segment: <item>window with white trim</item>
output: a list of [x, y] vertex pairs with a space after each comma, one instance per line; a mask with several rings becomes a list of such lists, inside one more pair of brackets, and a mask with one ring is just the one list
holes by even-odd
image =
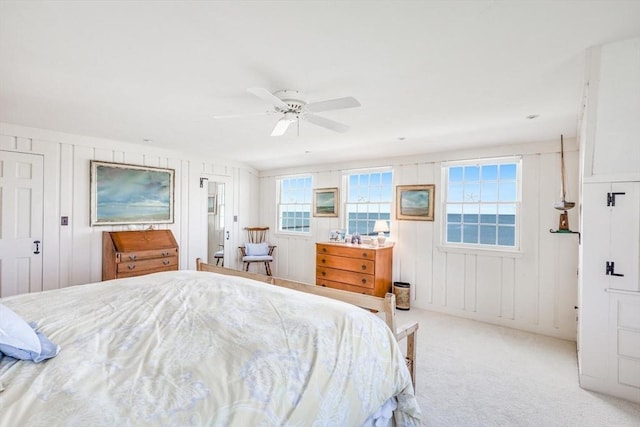
[[453, 245], [515, 249], [519, 248], [519, 227], [521, 158], [516, 157], [448, 163], [443, 166], [443, 175], [445, 184], [444, 217], [443, 243]]
[[372, 231], [376, 220], [385, 220], [390, 222], [393, 191], [392, 190], [392, 170], [378, 170], [350, 172], [345, 175], [346, 196], [345, 201], [345, 213], [346, 229], [348, 234], [358, 233], [363, 236], [378, 234]]
[[309, 233], [312, 201], [312, 180], [311, 176], [298, 176], [292, 177], [281, 178], [277, 180], [278, 186], [278, 203], [277, 207], [278, 215], [278, 231], [282, 232], [301, 233]]

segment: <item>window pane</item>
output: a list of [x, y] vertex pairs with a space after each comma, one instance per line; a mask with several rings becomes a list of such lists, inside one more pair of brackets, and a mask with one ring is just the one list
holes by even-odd
[[514, 164], [502, 164], [499, 169], [500, 179], [503, 180], [509, 179], [514, 180], [516, 179], [516, 165]]
[[483, 202], [491, 202], [498, 201], [498, 184], [495, 182], [483, 182], [481, 186], [481, 198]]
[[466, 243], [478, 243], [478, 226], [476, 225], [472, 225], [464, 224], [463, 227], [463, 242]]
[[496, 245], [496, 226], [480, 225], [480, 244], [489, 244]]
[[459, 224], [448, 224], [447, 229], [447, 242], [458, 243], [462, 242], [461, 241], [461, 225]]
[[482, 175], [482, 179], [483, 181], [490, 180], [497, 180], [498, 176], [498, 166], [496, 165], [486, 165], [482, 167], [481, 171]]
[[459, 202], [463, 201], [463, 185], [461, 184], [451, 184], [449, 185], [448, 194], [448, 201], [453, 202]]
[[473, 181], [479, 181], [479, 176], [480, 168], [477, 166], [468, 166], [464, 168], [464, 180], [468, 182]]
[[464, 185], [464, 201], [467, 202], [476, 202], [480, 200], [480, 185], [476, 183], [470, 184], [469, 185], [468, 183]]
[[516, 201], [516, 182], [500, 182], [499, 189], [499, 201]]
[[498, 226], [498, 244], [506, 246], [515, 246], [515, 227], [509, 226]]
[[452, 167], [450, 168], [449, 169], [449, 182], [461, 182], [463, 179], [463, 171], [462, 167]]

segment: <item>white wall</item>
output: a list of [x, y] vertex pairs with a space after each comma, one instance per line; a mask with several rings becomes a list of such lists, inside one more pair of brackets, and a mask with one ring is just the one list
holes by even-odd
[[[206, 259], [207, 241], [206, 210], [207, 186], [200, 188], [200, 176], [220, 176], [230, 180], [233, 189], [227, 198], [228, 212], [232, 215], [238, 215], [238, 222], [232, 224], [230, 247], [233, 265], [238, 265], [236, 246], [243, 241], [242, 228], [258, 220], [257, 173], [252, 168], [233, 162], [217, 159], [215, 153], [205, 153], [197, 158], [177, 151], [160, 149], [150, 145], [140, 145], [62, 133], [4, 123], [0, 123], [0, 150], [16, 151], [44, 155], [44, 229], [42, 241], [43, 267], [43, 289], [48, 290], [73, 285], [101, 281], [102, 231], [127, 230], [128, 226], [101, 226], [93, 227], [89, 226], [90, 160], [108, 161], [170, 168], [175, 169], [175, 223], [156, 227], [171, 229], [179, 245], [181, 269], [195, 269], [195, 258], [200, 257]], [[69, 226], [60, 226], [60, 216], [69, 216]]]
[[[449, 152], [410, 158], [389, 159], [355, 164], [294, 168], [260, 173], [260, 223], [277, 230], [276, 207], [276, 181], [279, 176], [311, 172], [314, 188], [342, 186], [342, 172], [347, 169], [393, 166], [394, 185], [436, 184], [436, 210], [434, 222], [391, 220], [391, 240], [395, 240], [393, 280], [412, 283], [412, 306], [456, 315], [572, 340], [576, 337], [576, 321], [578, 237], [574, 235], [551, 234], [548, 230], [558, 228], [559, 212], [551, 206], [560, 199], [560, 144], [559, 140], [506, 147], [497, 147], [474, 151]], [[505, 156], [523, 155], [523, 184], [521, 253], [515, 254], [468, 250], [445, 250], [440, 245], [442, 212], [438, 210], [441, 185], [440, 168], [443, 161]], [[315, 283], [315, 242], [326, 241], [330, 228], [344, 228], [343, 218], [312, 218], [310, 237], [301, 237], [271, 232], [270, 241], [278, 246], [275, 256], [274, 275], [310, 283]], [[567, 200], [578, 202], [578, 157], [575, 140], [565, 140], [565, 159], [567, 171]], [[578, 214], [576, 208], [569, 213], [571, 229], [578, 230]]]

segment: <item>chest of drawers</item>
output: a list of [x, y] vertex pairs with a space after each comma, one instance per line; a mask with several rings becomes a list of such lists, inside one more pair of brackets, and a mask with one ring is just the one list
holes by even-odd
[[178, 270], [178, 246], [171, 230], [146, 230], [139, 231], [103, 232], [102, 280], [108, 280], [118, 278], [137, 276], [161, 271]]
[[316, 243], [316, 285], [323, 286], [381, 297], [391, 291], [392, 275], [392, 260], [393, 246], [375, 247], [361, 245], [339, 244], [334, 243]]

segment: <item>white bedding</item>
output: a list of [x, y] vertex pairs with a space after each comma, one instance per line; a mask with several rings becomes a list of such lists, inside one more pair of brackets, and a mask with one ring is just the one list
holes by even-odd
[[404, 359], [392, 334], [381, 319], [364, 310], [341, 302], [236, 277], [193, 271], [177, 271], [110, 281], [6, 298], [1, 301], [28, 321], [34, 321], [47, 336], [62, 348], [58, 356], [40, 364], [3, 357], [0, 361], [0, 380], [6, 389], [0, 393], [0, 426], [124, 426], [155, 425], [178, 426], [359, 426], [391, 397], [396, 396], [398, 408], [393, 415], [398, 426], [419, 425], [420, 414]]

